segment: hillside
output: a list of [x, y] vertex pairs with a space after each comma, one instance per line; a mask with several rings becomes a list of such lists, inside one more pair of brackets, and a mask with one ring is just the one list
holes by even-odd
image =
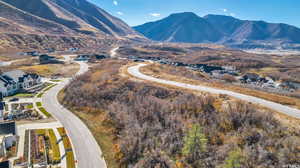
[[183, 13], [173, 14], [161, 20], [144, 24], [139, 26], [134, 27], [134, 29], [143, 34], [150, 39], [158, 41], [177, 42], [202, 43], [208, 42], [213, 43], [224, 44], [232, 47], [245, 48], [268, 48], [272, 49], [280, 47], [285, 48], [295, 48], [299, 47], [300, 41], [300, 29], [290, 25], [279, 23], [269, 23], [262, 21], [241, 20], [230, 16], [214, 15], [209, 15], [202, 17], [200, 17], [192, 13], [188, 13]]
[[[143, 37], [137, 33], [125, 23], [119, 19], [111, 15], [95, 5], [85, 0], [22, 0], [0, 0], [0, 50], [17, 49], [31, 49], [47, 47], [56, 48], [55, 44], [46, 46], [44, 43], [49, 43], [61, 41], [67, 42], [64, 45], [71, 47], [78, 46], [86, 46], [87, 41], [100, 41], [108, 38], [118, 40], [118, 39], [137, 38], [143, 39]], [[77, 45], [71, 45], [70, 41], [74, 42], [74, 39], [80, 39], [74, 43], [80, 43]], [[40, 41], [43, 39], [48, 39], [45, 41]]]

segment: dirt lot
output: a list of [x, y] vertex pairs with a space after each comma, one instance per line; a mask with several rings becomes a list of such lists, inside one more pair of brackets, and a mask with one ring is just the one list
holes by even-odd
[[26, 72], [35, 73], [39, 74], [41, 76], [46, 77], [50, 77], [54, 75], [57, 76], [66, 77], [70, 77], [74, 75], [79, 69], [79, 65], [77, 63], [63, 64], [47, 64], [39, 65], [38, 60], [34, 58], [30, 58], [24, 60], [24, 59], [14, 63], [11, 65], [10, 66], [0, 67], [0, 70], [4, 72], [7, 71], [18, 69], [22, 70]]

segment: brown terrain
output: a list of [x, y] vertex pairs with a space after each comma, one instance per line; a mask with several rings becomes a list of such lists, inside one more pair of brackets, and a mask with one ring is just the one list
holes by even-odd
[[[142, 82], [124, 75], [124, 67], [134, 64], [134, 61], [108, 58], [90, 64], [91, 68], [88, 72], [75, 78], [64, 90], [60, 92], [59, 99], [61, 103], [84, 121], [91, 131], [99, 144], [109, 168], [130, 167], [136, 168], [145, 167], [161, 168], [240, 167], [250, 168], [259, 167], [283, 167], [287, 165], [300, 165], [300, 134], [299, 121], [258, 106], [236, 100], [225, 95], [215, 95], [190, 91], [148, 82]], [[79, 65], [75, 63], [55, 64], [39, 64], [38, 57], [23, 56], [16, 52], [36, 50], [44, 53], [49, 47], [57, 50], [53, 55], [59, 58], [71, 48], [80, 48], [80, 53], [97, 53], [102, 52], [108, 54], [111, 48], [119, 46], [117, 56], [127, 58], [158, 59], [189, 64], [205, 64], [217, 66], [234, 66], [240, 71], [240, 75], [250, 72], [270, 77], [276, 80], [300, 82], [300, 56], [285, 56], [252, 54], [239, 50], [228, 49], [221, 45], [207, 44], [161, 43], [150, 42], [132, 29], [124, 22], [85, 0], [0, 0], [0, 60], [8, 60], [21, 59], [11, 65], [4, 67], [0, 67], [0, 71], [19, 69], [46, 77], [56, 76], [71, 77], [78, 71]], [[295, 107], [300, 107], [299, 90], [289, 94], [273, 93], [234, 85], [233, 76], [227, 76], [222, 81], [217, 81], [204, 73], [194, 71], [186, 68], [155, 63], [142, 69], [144, 73], [162, 78], [212, 86], [252, 95]], [[141, 43], [146, 41], [150, 43]]]
[[202, 93], [195, 93], [175, 88], [148, 83], [140, 82], [131, 79], [120, 74], [120, 69], [132, 62], [106, 59], [96, 64], [90, 71], [74, 80], [60, 95], [60, 101], [77, 115], [88, 125], [104, 152], [104, 157], [109, 167], [114, 168], [131, 166], [136, 167], [176, 168], [221, 167], [281, 167], [288, 164], [299, 164], [300, 151], [299, 146], [299, 127], [290, 124], [300, 122], [284, 116], [279, 117], [276, 113], [259, 107], [232, 99], [224, 95], [213, 95]]
[[153, 58], [157, 57], [161, 59], [164, 59], [176, 62], [181, 62], [189, 64], [204, 64], [224, 66], [234, 66], [243, 73], [248, 72], [254, 72], [265, 76], [269, 76], [277, 80], [285, 80], [296, 81], [300, 82], [300, 57], [296, 55], [283, 56], [275, 55], [251, 54], [240, 50], [236, 50], [225, 48], [226, 47], [210, 44], [212, 45], [204, 44], [178, 44], [166, 43], [164, 44], [140, 45], [136, 45], [128, 47], [123, 47], [118, 50], [120, 56], [136, 56], [142, 58]]
[[23, 59], [20, 59], [17, 61], [8, 66], [2, 67], [0, 67], [0, 71], [4, 72], [17, 69], [22, 70], [29, 73], [34, 73], [38, 74], [43, 77], [53, 77], [57, 76], [62, 77], [71, 77], [76, 74], [76, 73], [79, 69], [79, 65], [76, 63], [71, 63], [51, 64], [40, 64], [38, 59], [36, 58], [27, 58]]
[[14, 50], [23, 50], [53, 48], [59, 50], [65, 50], [72, 47], [83, 48], [93, 48], [104, 45], [108, 41], [118, 42], [119, 40], [138, 39], [145, 40], [145, 38], [137, 33], [121, 20], [112, 16], [103, 10], [85, 0], [59, 0], [55, 1], [51, 0], [28, 0], [24, 1], [16, 0], [0, 0], [0, 52], [8, 52]]

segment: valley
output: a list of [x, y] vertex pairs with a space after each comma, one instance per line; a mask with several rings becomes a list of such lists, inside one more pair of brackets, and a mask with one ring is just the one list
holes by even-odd
[[[289, 24], [268, 22], [236, 16], [230, 9], [221, 9], [221, 13], [201, 15], [197, 12], [165, 13], [148, 12], [142, 4], [132, 15], [132, 9], [123, 10], [127, 1], [95, 2], [84, 0], [0, 0], [0, 167], [19, 168], [36, 167], [57, 168], [255, 168], [300, 167], [300, 28]], [[147, 23], [139, 25], [134, 22], [125, 23], [135, 17]], [[145, 16], [138, 15], [144, 10], [149, 13]]]

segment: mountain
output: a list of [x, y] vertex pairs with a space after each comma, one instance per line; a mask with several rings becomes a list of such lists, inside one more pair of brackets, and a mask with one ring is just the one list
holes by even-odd
[[78, 32], [87, 34], [94, 33], [102, 33], [119, 36], [124, 36], [135, 33], [128, 25], [119, 19], [112, 16], [100, 8], [93, 4], [85, 0], [0, 0], [12, 6], [25, 12], [39, 17], [65, 26], [73, 30]]
[[182, 42], [193, 42], [191, 43], [206, 42], [217, 41], [222, 34], [204, 19], [194, 14], [195, 13], [185, 12], [187, 13], [173, 14], [166, 18], [162, 20], [155, 22], [147, 23], [141, 26], [135, 27], [135, 30], [143, 34], [147, 37], [151, 39], [159, 41]]
[[290, 48], [299, 46], [300, 42], [300, 29], [294, 26], [280, 23], [269, 23], [262, 21], [241, 20], [230, 16], [216, 15], [209, 15], [202, 17], [197, 16], [196, 14], [184, 12], [182, 13], [173, 14], [161, 20], [144, 24], [139, 26], [134, 27], [134, 29], [149, 38], [157, 41], [178, 42], [201, 43], [208, 42], [213, 43], [224, 44], [232, 47], [247, 48], [275, 48], [282, 47]]
[[65, 41], [72, 41], [75, 39], [81, 38], [85, 39], [89, 38], [97, 40], [107, 38], [112, 38], [118, 40], [132, 38], [145, 38], [135, 31], [129, 26], [121, 20], [111, 15], [102, 9], [91, 3], [85, 0], [0, 0], [0, 49], [3, 48], [3, 44], [22, 45], [21, 49], [32, 44], [32, 41], [37, 42], [40, 46], [41, 41], [36, 41], [36, 36], [40, 36], [41, 39], [46, 38], [57, 38], [58, 35]]

